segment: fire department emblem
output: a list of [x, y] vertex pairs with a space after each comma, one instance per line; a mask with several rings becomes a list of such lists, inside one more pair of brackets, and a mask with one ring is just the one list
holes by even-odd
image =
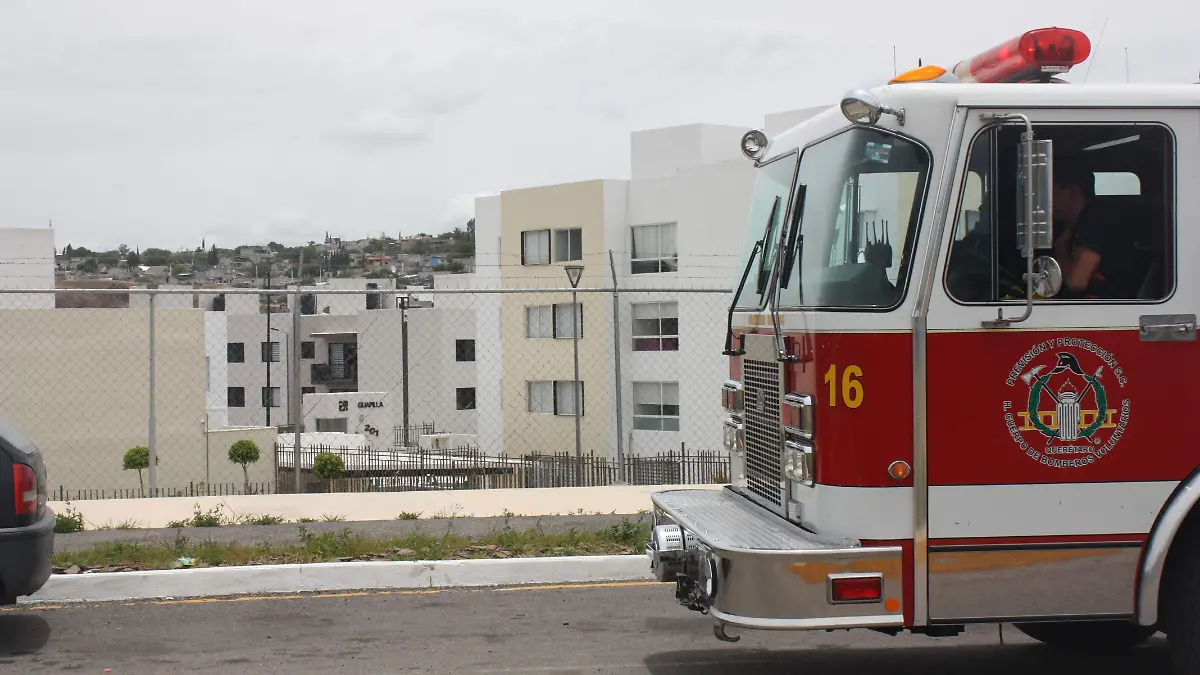
[[1056, 468], [1075, 468], [1089, 465], [1104, 457], [1116, 446], [1127, 428], [1130, 411], [1130, 400], [1122, 395], [1127, 382], [1126, 374], [1111, 353], [1093, 342], [1082, 338], [1060, 337], [1034, 344], [1012, 368], [1007, 379], [1007, 385], [1019, 390], [1021, 394], [1003, 402], [1004, 415], [1009, 434], [1029, 458], [1043, 465]]

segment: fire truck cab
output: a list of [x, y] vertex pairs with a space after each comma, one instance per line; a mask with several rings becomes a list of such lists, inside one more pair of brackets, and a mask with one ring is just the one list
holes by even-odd
[[851, 91], [840, 104], [769, 140], [760, 130], [745, 134], [742, 151], [758, 166], [739, 282], [729, 313], [729, 379], [722, 387], [725, 444], [732, 454], [731, 484], [720, 489], [673, 490], [653, 494], [655, 527], [646, 551], [657, 580], [675, 584], [679, 603], [714, 617], [716, 637], [731, 640], [726, 627], [780, 630], [867, 628], [951, 636], [972, 623], [1011, 623], [1043, 643], [1093, 648], [1137, 645], [1159, 631], [1167, 633], [1177, 672], [1200, 674], [1200, 447], [1184, 422], [1200, 410], [1200, 347], [1195, 338], [1200, 274], [1200, 86], [1076, 86], [1057, 78], [1090, 55], [1089, 38], [1076, 30], [1053, 28], [1031, 31], [951, 68], [925, 66], [869, 91]]

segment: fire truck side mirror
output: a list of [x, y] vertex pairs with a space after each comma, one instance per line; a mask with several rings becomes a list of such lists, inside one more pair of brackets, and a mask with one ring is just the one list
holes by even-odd
[[1023, 134], [1018, 149], [1017, 174], [1018, 196], [1019, 201], [1017, 213], [1017, 246], [1028, 256], [1026, 228], [1031, 222], [1033, 237], [1033, 249], [1048, 249], [1053, 247], [1052, 205], [1053, 189], [1053, 148], [1051, 140], [1035, 140]]
[[1061, 267], [1055, 258], [1048, 256], [1040, 256], [1035, 259], [1033, 267], [1033, 293], [1036, 298], [1051, 298], [1056, 296], [1061, 289], [1063, 280]]

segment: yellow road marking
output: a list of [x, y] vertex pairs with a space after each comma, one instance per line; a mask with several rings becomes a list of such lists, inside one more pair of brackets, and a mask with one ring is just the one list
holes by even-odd
[[[432, 595], [452, 592], [467, 593], [555, 590], [576, 590], [649, 586], [662, 585], [658, 582], [620, 582], [538, 585], [492, 588], [445, 588], [366, 591], [330, 592], [303, 594], [286, 594], [164, 600], [131, 601], [121, 602], [123, 606], [155, 605], [161, 606], [215, 604], [313, 599], [361, 598], [366, 597]], [[105, 601], [97, 601], [55, 605], [33, 604], [0, 608], [0, 612], [57, 610], [83, 605], [110, 604]]]

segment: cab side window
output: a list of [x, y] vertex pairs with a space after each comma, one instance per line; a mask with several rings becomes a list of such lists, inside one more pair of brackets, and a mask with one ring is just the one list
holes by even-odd
[[[1053, 256], [1063, 269], [1064, 285], [1053, 301], [1150, 302], [1166, 298], [1172, 290], [1173, 184], [1173, 139], [1168, 129], [1162, 125], [1051, 124], [1034, 126], [1037, 137], [1054, 140], [1054, 247], [1036, 251], [1036, 255]], [[1018, 247], [1015, 223], [1018, 205], [1016, 178], [1017, 147], [1021, 130], [1008, 126], [983, 132], [972, 142], [946, 274], [946, 289], [955, 300], [965, 303], [991, 303], [1024, 299], [1025, 262]]]

